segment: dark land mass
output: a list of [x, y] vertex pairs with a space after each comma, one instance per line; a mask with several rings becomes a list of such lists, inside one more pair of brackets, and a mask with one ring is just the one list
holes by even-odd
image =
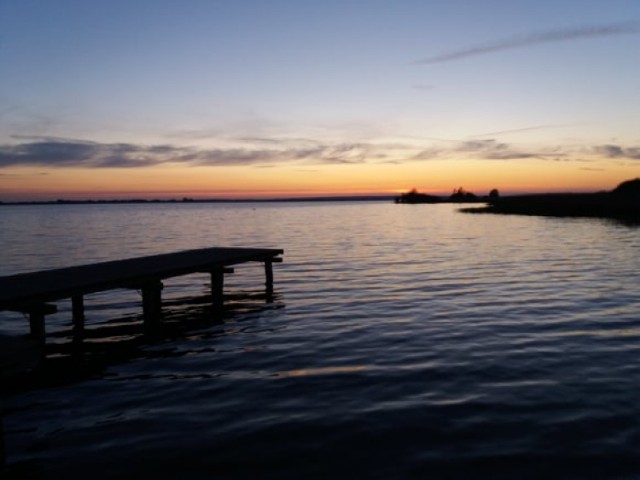
[[389, 201], [394, 197], [388, 196], [333, 196], [331, 197], [308, 197], [286, 198], [260, 199], [195, 199], [191, 198], [173, 199], [123, 199], [93, 200], [89, 199], [83, 200], [79, 200], [61, 199], [49, 201], [16, 201], [4, 202], [0, 201], [0, 205], [65, 205], [96, 204], [100, 205], [107, 204], [152, 204], [156, 203], [160, 204], [169, 203], [261, 203], [284, 202], [321, 202], [352, 201]]
[[455, 189], [451, 195], [446, 197], [442, 196], [437, 196], [423, 193], [419, 193], [415, 188], [395, 198], [395, 203], [408, 204], [419, 204], [450, 203], [474, 203], [487, 202], [494, 192], [488, 197], [479, 197], [471, 192], [465, 191], [461, 186], [459, 189]]
[[617, 186], [614, 190], [594, 193], [570, 193], [548, 194], [536, 194], [488, 198], [486, 207], [462, 209], [470, 213], [487, 213], [533, 215], [564, 217], [593, 217], [616, 218], [640, 223], [640, 178], [626, 181]]

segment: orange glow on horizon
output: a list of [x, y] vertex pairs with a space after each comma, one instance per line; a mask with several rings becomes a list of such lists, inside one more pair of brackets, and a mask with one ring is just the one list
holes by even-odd
[[297, 165], [280, 165], [267, 168], [249, 167], [194, 167], [162, 166], [150, 168], [106, 169], [53, 168], [46, 171], [34, 168], [20, 168], [6, 169], [0, 177], [0, 201], [40, 200], [139, 199], [254, 199], [341, 196], [397, 195], [415, 188], [421, 192], [436, 195], [449, 195], [454, 188], [461, 187], [478, 195], [485, 195], [495, 187], [503, 194], [569, 191], [591, 191], [610, 190], [622, 181], [640, 176], [634, 165], [608, 163], [589, 169], [577, 162], [543, 162], [533, 159], [521, 161], [492, 161], [482, 162], [471, 160], [412, 162], [397, 164], [369, 164], [323, 165], [304, 167]]

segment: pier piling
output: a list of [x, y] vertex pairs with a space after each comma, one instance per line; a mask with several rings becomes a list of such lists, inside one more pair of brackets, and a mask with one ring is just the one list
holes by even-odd
[[142, 293], [143, 317], [145, 326], [152, 327], [156, 325], [160, 322], [162, 314], [162, 301], [161, 294], [163, 287], [162, 281], [154, 280], [144, 284], [141, 289]]
[[72, 300], [72, 316], [74, 331], [75, 334], [81, 333], [84, 329], [85, 316], [84, 309], [84, 295], [74, 295], [71, 300]]

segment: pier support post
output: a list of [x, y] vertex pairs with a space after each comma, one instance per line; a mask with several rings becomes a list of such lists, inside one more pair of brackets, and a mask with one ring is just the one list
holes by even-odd
[[41, 304], [37, 304], [29, 305], [24, 311], [29, 314], [30, 331], [30, 335], [44, 344], [46, 335], [45, 324], [45, 315], [56, 313], [57, 309], [56, 305], [43, 303]]
[[42, 341], [46, 337], [45, 324], [45, 316], [41, 309], [35, 309], [30, 312], [29, 313], [30, 331], [30, 335], [34, 338]]
[[84, 299], [83, 295], [76, 295], [72, 297], [72, 314], [74, 334], [82, 333], [84, 329], [85, 316], [84, 311]]
[[4, 429], [3, 408], [3, 404], [4, 398], [0, 397], [0, 472], [3, 471], [6, 464], [6, 455], [4, 435]]
[[150, 281], [144, 284], [141, 288], [142, 292], [143, 314], [145, 326], [150, 327], [156, 326], [161, 321], [162, 307], [162, 303], [161, 292], [163, 288], [163, 285], [161, 281], [157, 280], [158, 281]]
[[278, 257], [272, 257], [264, 261], [265, 274], [265, 278], [266, 296], [267, 303], [272, 303], [274, 300], [273, 293], [274, 295], [274, 290], [273, 285], [274, 281], [273, 276], [273, 263], [278, 263], [282, 262], [282, 258]]
[[222, 270], [210, 271], [211, 279], [211, 297], [212, 305], [214, 309], [220, 309], [223, 307], [224, 297], [223, 299], [224, 281], [224, 274]]
[[221, 310], [224, 306], [224, 274], [232, 274], [235, 270], [229, 267], [223, 267], [208, 271], [211, 277], [211, 304], [214, 310]]
[[272, 260], [267, 260], [264, 262], [265, 274], [265, 284], [267, 296], [273, 295], [273, 270], [272, 266], [273, 264]]

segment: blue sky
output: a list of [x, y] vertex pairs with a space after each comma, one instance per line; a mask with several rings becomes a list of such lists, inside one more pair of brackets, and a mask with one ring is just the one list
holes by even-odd
[[315, 164], [360, 163], [362, 169], [374, 167], [378, 159], [400, 163], [421, 160], [454, 161], [464, 152], [482, 168], [482, 160], [562, 157], [593, 163], [592, 169], [608, 169], [612, 158], [630, 168], [640, 160], [640, 61], [640, 3], [636, 0], [572, 0], [322, 1], [111, 0], [107, 2], [71, 0], [0, 0], [0, 169], [38, 166], [40, 174], [61, 164], [47, 161], [47, 148], [54, 148], [50, 158], [69, 147], [93, 145], [110, 158], [125, 154], [120, 163], [96, 162], [91, 152], [62, 163], [79, 168], [116, 165], [143, 168], [168, 161], [169, 149], [186, 167], [191, 157], [214, 168], [220, 158], [240, 167], [253, 167], [267, 156], [269, 165], [316, 160]]

